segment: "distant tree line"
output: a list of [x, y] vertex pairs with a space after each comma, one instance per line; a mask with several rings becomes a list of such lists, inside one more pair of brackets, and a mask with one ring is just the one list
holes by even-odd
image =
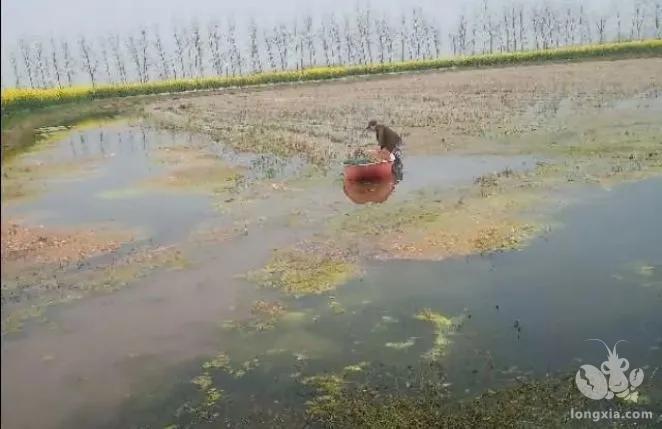
[[166, 31], [153, 27], [140, 28], [131, 34], [109, 34], [103, 37], [81, 36], [75, 40], [42, 40], [20, 39], [14, 49], [8, 49], [8, 59], [13, 82], [3, 80], [3, 86], [39, 88], [71, 86], [77, 84], [123, 83], [212, 76], [230, 76], [267, 71], [298, 70], [311, 67], [352, 65], [435, 58], [446, 54], [465, 55], [552, 48], [571, 45], [652, 38], [662, 38], [662, 0], [634, 1], [625, 2], [601, 14], [589, 14], [581, 4], [569, 6], [552, 5], [543, 1], [533, 7], [517, 3], [495, 8], [485, 0], [472, 13], [459, 15], [452, 28], [443, 28], [419, 8], [414, 8], [397, 17], [383, 15], [368, 7], [357, 7], [352, 13], [340, 16], [331, 14], [320, 17], [306, 16], [268, 28], [261, 28], [251, 19], [240, 38], [234, 19], [208, 21], [205, 25], [196, 20], [185, 26], [174, 26]]

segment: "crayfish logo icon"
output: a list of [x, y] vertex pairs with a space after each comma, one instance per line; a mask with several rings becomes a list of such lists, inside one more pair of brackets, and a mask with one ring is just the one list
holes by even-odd
[[585, 396], [594, 400], [611, 399], [615, 396], [627, 400], [636, 401], [638, 397], [638, 392], [634, 391], [643, 383], [644, 375], [642, 368], [633, 369], [627, 376], [626, 372], [629, 368], [629, 360], [619, 357], [616, 351], [616, 346], [625, 340], [618, 340], [611, 351], [604, 341], [597, 339], [590, 339], [586, 341], [599, 341], [604, 345], [608, 353], [606, 361], [602, 362], [599, 369], [592, 365], [582, 365], [576, 374], [575, 379], [576, 384], [580, 392]]

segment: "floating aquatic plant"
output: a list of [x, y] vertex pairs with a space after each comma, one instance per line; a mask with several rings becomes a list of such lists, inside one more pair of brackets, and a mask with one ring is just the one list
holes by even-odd
[[230, 360], [227, 354], [221, 352], [212, 359], [203, 363], [202, 368], [205, 369], [225, 369], [229, 368]]
[[211, 377], [208, 373], [204, 373], [202, 374], [197, 376], [192, 379], [191, 382], [192, 383], [198, 386], [201, 390], [205, 390], [205, 391], [211, 387], [213, 383]]
[[385, 345], [386, 347], [391, 348], [397, 350], [403, 350], [411, 347], [415, 344], [417, 337], [409, 337], [406, 341], [402, 342], [387, 342]]
[[349, 365], [344, 367], [343, 370], [344, 373], [354, 373], [363, 371], [363, 370], [370, 365], [367, 361], [363, 361], [353, 365]]
[[342, 390], [346, 383], [340, 376], [333, 374], [329, 374], [327, 375], [318, 375], [307, 377], [302, 380], [302, 384], [309, 386], [314, 387], [317, 393], [330, 397], [336, 396], [341, 393]]
[[334, 300], [333, 300], [329, 302], [329, 307], [333, 313], [337, 315], [345, 312], [345, 309], [343, 305], [338, 302]]
[[436, 361], [444, 355], [447, 346], [450, 342], [448, 336], [452, 329], [453, 325], [453, 321], [439, 313], [434, 312], [430, 309], [424, 309], [414, 316], [417, 319], [429, 322], [433, 325], [435, 336], [434, 344], [432, 348], [422, 356], [426, 360]]

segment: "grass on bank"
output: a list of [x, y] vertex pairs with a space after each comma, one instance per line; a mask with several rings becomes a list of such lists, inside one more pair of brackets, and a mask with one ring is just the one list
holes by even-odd
[[3, 115], [24, 109], [31, 109], [63, 103], [105, 98], [180, 92], [290, 82], [322, 80], [352, 76], [452, 68], [517, 64], [547, 61], [556, 61], [633, 55], [638, 56], [662, 56], [662, 40], [647, 40], [557, 48], [555, 49], [467, 56], [452, 58], [423, 60], [378, 64], [311, 68], [300, 71], [269, 72], [235, 77], [215, 77], [158, 81], [143, 83], [116, 84], [93, 87], [85, 86], [62, 88], [34, 89], [19, 88], [7, 89], [2, 92], [1, 101]]

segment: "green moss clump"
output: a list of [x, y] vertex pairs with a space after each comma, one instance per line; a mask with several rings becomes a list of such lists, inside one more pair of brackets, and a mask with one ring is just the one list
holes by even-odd
[[358, 273], [358, 268], [353, 264], [340, 257], [318, 254], [314, 252], [306, 252], [298, 250], [276, 251], [270, 262], [263, 269], [251, 272], [247, 275], [248, 279], [262, 286], [277, 288], [289, 294], [298, 295], [319, 294], [331, 290], [347, 282]]

